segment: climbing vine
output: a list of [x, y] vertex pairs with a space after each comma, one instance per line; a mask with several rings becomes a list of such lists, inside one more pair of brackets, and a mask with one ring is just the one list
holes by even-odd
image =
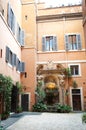
[[9, 113], [11, 108], [11, 93], [13, 82], [11, 78], [12, 77], [2, 75], [1, 73], [0, 76], [0, 93], [3, 97], [4, 105], [5, 110], [3, 111]]

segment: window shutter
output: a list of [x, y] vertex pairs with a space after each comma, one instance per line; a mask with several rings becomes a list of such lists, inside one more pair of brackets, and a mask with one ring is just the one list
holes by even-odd
[[46, 42], [46, 38], [44, 37], [42, 37], [42, 51], [46, 51], [46, 44], [45, 46]]
[[16, 66], [16, 54], [14, 54], [14, 66]]
[[8, 24], [10, 28], [11, 26], [11, 8], [9, 2], [8, 5], [8, 16], [7, 20], [8, 18]]
[[25, 72], [25, 63], [24, 62], [20, 62], [20, 71], [21, 73]]
[[19, 60], [16, 56], [16, 69], [18, 72], [18, 64]]
[[67, 35], [65, 35], [65, 47], [66, 51], [70, 50], [69, 40], [69, 36]]
[[57, 37], [55, 36], [53, 36], [53, 50], [56, 51], [57, 51]]
[[17, 22], [17, 39], [20, 44], [20, 39], [19, 28], [19, 24]]
[[77, 34], [76, 37], [78, 46], [78, 50], [81, 50], [81, 39], [80, 34]]
[[16, 66], [16, 54], [12, 53], [12, 66]]
[[13, 21], [12, 24], [13, 22], [12, 26], [12, 30], [15, 35], [15, 17], [13, 12]]
[[14, 66], [14, 53], [12, 53], [12, 66]]
[[20, 40], [21, 46], [24, 46], [24, 31], [22, 29], [20, 32]]
[[9, 49], [6, 45], [6, 62], [9, 62]]

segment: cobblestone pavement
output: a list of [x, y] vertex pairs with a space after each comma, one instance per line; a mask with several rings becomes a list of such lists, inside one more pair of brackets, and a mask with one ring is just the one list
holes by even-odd
[[71, 113], [67, 114], [51, 113], [47, 113], [33, 114], [27, 113], [20, 117], [19, 118], [17, 121], [10, 126], [5, 129], [8, 130], [86, 130], [86, 124], [83, 124], [82, 121], [82, 114], [84, 113]]

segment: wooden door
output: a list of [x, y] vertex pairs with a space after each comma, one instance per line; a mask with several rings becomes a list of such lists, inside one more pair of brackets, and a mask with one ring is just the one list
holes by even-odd
[[28, 111], [29, 109], [29, 94], [25, 94], [21, 95], [21, 106], [23, 110], [24, 111]]
[[82, 110], [81, 103], [81, 90], [79, 89], [72, 89], [72, 102], [73, 110], [76, 111], [81, 111]]

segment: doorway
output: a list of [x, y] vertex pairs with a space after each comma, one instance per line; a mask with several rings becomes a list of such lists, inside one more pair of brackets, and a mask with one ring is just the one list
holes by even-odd
[[71, 89], [72, 101], [72, 105], [73, 111], [81, 111], [82, 110], [82, 106], [81, 95], [81, 89]]
[[22, 94], [21, 97], [21, 106], [23, 111], [28, 111], [29, 109], [29, 94]]
[[17, 88], [18, 87], [13, 85], [11, 97], [11, 112], [16, 112], [18, 106], [19, 100], [19, 89]]

